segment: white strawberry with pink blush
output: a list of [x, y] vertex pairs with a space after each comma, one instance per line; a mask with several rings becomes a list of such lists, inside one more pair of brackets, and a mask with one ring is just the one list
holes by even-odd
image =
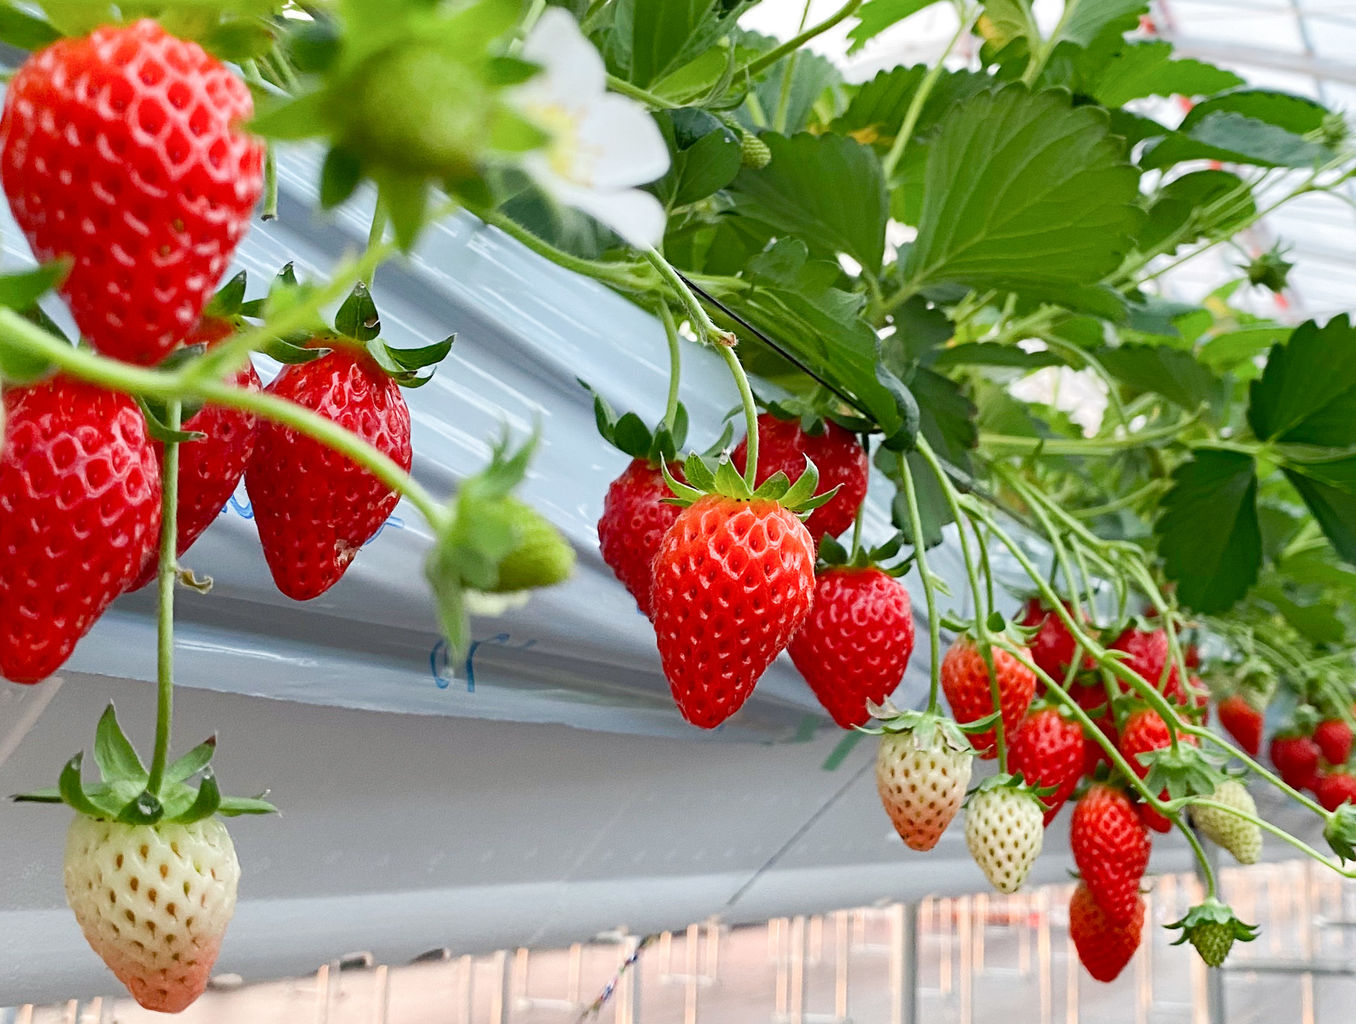
[[129, 825], [77, 815], [69, 830], [65, 858], [65, 885], [68, 902], [89, 943], [143, 1008], [173, 1014], [192, 1004], [205, 989], [235, 907], [240, 869], [229, 834], [220, 819], [208, 818], [188, 824]]

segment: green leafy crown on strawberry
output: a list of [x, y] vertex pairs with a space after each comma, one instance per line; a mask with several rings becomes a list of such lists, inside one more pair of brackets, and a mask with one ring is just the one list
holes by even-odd
[[674, 496], [665, 500], [684, 508], [712, 493], [739, 500], [772, 500], [804, 519], [815, 509], [832, 499], [837, 492], [837, 487], [820, 494], [815, 494], [819, 479], [818, 470], [807, 457], [805, 471], [792, 483], [783, 472], [775, 473], [755, 489], [751, 488], [727, 456], [722, 455], [713, 469], [706, 457], [694, 452], [689, 455], [683, 464], [683, 470], [687, 483], [680, 483], [672, 477], [665, 464], [661, 465], [665, 481]]
[[114, 705], [110, 704], [97, 725], [94, 755], [102, 780], [91, 784], [82, 778], [83, 751], [70, 759], [62, 770], [57, 787], [14, 796], [16, 802], [66, 804], [87, 817], [135, 825], [188, 824], [217, 815], [228, 816], [274, 813], [278, 809], [264, 799], [223, 796], [210, 765], [217, 743], [214, 735], [167, 766], [162, 783], [152, 792], [149, 774], [117, 721]]
[[1240, 921], [1232, 909], [1212, 896], [1203, 903], [1190, 909], [1183, 918], [1164, 927], [1173, 930], [1180, 930], [1181, 934], [1173, 945], [1189, 942], [1196, 948], [1202, 959], [1208, 966], [1217, 967], [1223, 963], [1235, 941], [1251, 942], [1257, 937], [1258, 927]]

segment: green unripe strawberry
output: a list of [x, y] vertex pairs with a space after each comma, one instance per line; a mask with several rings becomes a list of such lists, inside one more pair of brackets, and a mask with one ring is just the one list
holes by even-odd
[[345, 126], [343, 144], [367, 161], [395, 170], [445, 180], [471, 177], [489, 134], [494, 109], [493, 100], [476, 70], [432, 45], [403, 45], [383, 50], [367, 60], [354, 77], [339, 116]]
[[[1191, 818], [1199, 830], [1212, 841], [1231, 853], [1240, 864], [1255, 864], [1260, 856], [1262, 845], [1262, 834], [1259, 826], [1227, 811], [1210, 807], [1192, 806]], [[1257, 809], [1252, 796], [1239, 781], [1231, 779], [1219, 785], [1211, 797], [1211, 801], [1235, 808], [1256, 817]]]
[[1230, 924], [1214, 922], [1199, 924], [1189, 932], [1188, 938], [1206, 964], [1212, 967], [1218, 967], [1225, 961], [1234, 941], [1234, 927]]
[[503, 498], [508, 520], [518, 538], [517, 546], [499, 562], [497, 585], [492, 590], [499, 593], [549, 586], [562, 582], [569, 576], [575, 562], [575, 552], [550, 522], [529, 506], [515, 498]]
[[746, 132], [741, 132], [741, 163], [743, 167], [757, 170], [766, 167], [772, 159], [771, 151], [767, 144], [756, 135]]
[[1246, 924], [1238, 919], [1232, 909], [1211, 896], [1203, 903], [1190, 909], [1185, 917], [1166, 926], [1169, 930], [1181, 930], [1181, 935], [1173, 945], [1189, 942], [1197, 951], [1204, 963], [1211, 967], [1218, 967], [1223, 964], [1235, 941], [1252, 942], [1258, 932], [1256, 926]]

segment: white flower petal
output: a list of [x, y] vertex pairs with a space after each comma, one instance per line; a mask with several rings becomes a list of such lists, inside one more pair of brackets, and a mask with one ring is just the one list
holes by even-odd
[[627, 97], [608, 95], [590, 104], [578, 128], [578, 147], [588, 164], [582, 181], [600, 188], [619, 188], [648, 183], [663, 175], [669, 169], [670, 157], [663, 136], [654, 120], [644, 108]]
[[633, 189], [601, 190], [581, 186], [548, 172], [535, 176], [539, 184], [558, 201], [588, 214], [613, 230], [632, 246], [643, 247], [656, 245], [662, 239], [667, 220], [666, 211], [657, 198], [648, 193]]
[[550, 93], [556, 100], [570, 105], [585, 104], [606, 90], [606, 70], [600, 54], [583, 34], [571, 14], [560, 7], [547, 7], [525, 39], [521, 54], [524, 59], [541, 66], [543, 70], [535, 81], [545, 80]]

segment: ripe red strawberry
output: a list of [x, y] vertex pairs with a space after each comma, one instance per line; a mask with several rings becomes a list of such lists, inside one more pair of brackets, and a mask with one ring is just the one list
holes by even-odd
[[[260, 422], [255, 448], [245, 476], [262, 547], [279, 591], [296, 600], [314, 599], [339, 581], [361, 546], [375, 534], [398, 503], [398, 494], [348, 458], [288, 428], [269, 422]], [[341, 347], [316, 360], [286, 366], [266, 391], [313, 410], [366, 440], [408, 471], [412, 460], [409, 411], [398, 385], [365, 353]]]
[[0, 126], [0, 175], [14, 215], [40, 261], [70, 257], [74, 264], [61, 289], [80, 328], [97, 349], [118, 358], [142, 364], [157, 363], [190, 332], [245, 231], [262, 186], [264, 145], [238, 129], [252, 116], [252, 97], [243, 82], [196, 44], [174, 38], [153, 21], [143, 19], [125, 27], [103, 27], [84, 38], [60, 40], [31, 56], [10, 81]]
[[66, 897], [89, 943], [143, 1008], [176, 1014], [195, 1001], [205, 989], [236, 903], [239, 866], [230, 836], [221, 820], [212, 817], [190, 824], [130, 825], [77, 816], [69, 829], [64, 864]]
[[1084, 740], [1081, 725], [1063, 717], [1054, 708], [1046, 707], [1030, 712], [1012, 734], [1009, 752], [1009, 770], [1015, 774], [1020, 773], [1029, 785], [1038, 788], [1055, 787], [1055, 793], [1041, 798], [1048, 808], [1044, 813], [1044, 823], [1048, 826], [1076, 788], [1084, 769]]
[[[1167, 670], [1167, 679], [1163, 679], [1164, 669], [1169, 665], [1170, 649], [1166, 631], [1162, 629], [1146, 631], [1131, 627], [1123, 631], [1113, 643], [1111, 649], [1123, 651], [1129, 656], [1122, 662], [1171, 699], [1185, 704], [1186, 695], [1181, 683], [1177, 668], [1174, 664]], [[1132, 692], [1129, 684], [1123, 681], [1118, 682], [1124, 692]]]
[[[1170, 747], [1171, 737], [1168, 726], [1158, 713], [1148, 708], [1139, 708], [1129, 715], [1121, 732], [1118, 745], [1120, 753], [1131, 765], [1142, 780], [1147, 776], [1150, 767], [1140, 761], [1138, 755]], [[1148, 805], [1140, 805], [1139, 810], [1144, 823], [1160, 833], [1165, 833], [1171, 829], [1171, 822]], [[1194, 737], [1181, 735], [1178, 742], [1195, 743]], [[1165, 789], [1159, 796], [1166, 800], [1167, 794]]]
[[1075, 862], [1096, 903], [1112, 924], [1124, 924], [1133, 920], [1139, 900], [1139, 885], [1147, 866], [1150, 850], [1150, 839], [1130, 799], [1121, 789], [1105, 784], [1094, 784], [1075, 805], [1070, 826], [1070, 842]]
[[[256, 422], [254, 415], [238, 410], [207, 404], [183, 424], [183, 430], [207, 434], [203, 440], [183, 443], [180, 447], [177, 526], [177, 555], [182, 556], [216, 519], [241, 480], [254, 449]], [[231, 324], [222, 320], [210, 319], [202, 322], [186, 340], [186, 344], [213, 343], [231, 336]], [[248, 364], [234, 375], [235, 387], [259, 391], [262, 384], [252, 365]], [[155, 578], [159, 563], [158, 552], [153, 551], [150, 560], [129, 590], [141, 589]], [[159, 458], [163, 458], [163, 445], [153, 440]]]
[[[836, 486], [840, 489], [830, 501], [813, 511], [805, 524], [816, 545], [824, 535], [837, 536], [851, 526], [867, 492], [869, 465], [867, 453], [851, 433], [831, 421], [825, 421], [823, 433], [815, 434], [802, 431], [799, 420], [783, 420], [769, 413], [758, 416], [759, 443], [757, 484], [761, 484], [779, 471], [795, 481], [804, 471], [807, 456], [819, 471], [819, 489], [824, 492]], [[742, 474], [746, 466], [747, 443], [747, 439], [741, 441], [732, 454], [731, 461]]]
[[1118, 924], [1109, 920], [1093, 896], [1086, 883], [1080, 883], [1074, 891], [1069, 908], [1070, 935], [1075, 945], [1081, 963], [1094, 979], [1103, 982], [1111, 982], [1119, 975], [1132, 958], [1140, 944], [1145, 914], [1145, 905], [1141, 896], [1136, 895], [1134, 907], [1128, 920]]
[[[1078, 645], [1074, 638], [1058, 615], [1047, 607], [1039, 597], [1032, 597], [1026, 603], [1020, 625], [1028, 627], [1039, 627], [1029, 645], [1032, 659], [1040, 669], [1062, 684], [1072, 662]], [[1085, 655], [1083, 667], [1089, 670], [1095, 668], [1095, 661]]]
[[[1082, 709], [1089, 713], [1100, 730], [1114, 745], [1118, 740], [1115, 718], [1110, 706], [1105, 686], [1100, 682], [1090, 685], [1074, 685], [1068, 691]], [[1109, 756], [1092, 735], [1085, 735], [1083, 775], [1091, 777], [1100, 763], [1109, 763]]]
[[[941, 684], [956, 721], [962, 725], [980, 719], [996, 710], [993, 703], [988, 668], [980, 651], [968, 636], [960, 636], [948, 649], [941, 667]], [[1002, 720], [1007, 735], [1011, 735], [1029, 707], [1034, 695], [1035, 675], [1008, 652], [995, 648], [992, 652], [994, 669], [998, 684]], [[989, 759], [996, 757], [996, 730], [990, 729], [968, 737], [982, 758]]]
[[1323, 757], [1330, 765], [1344, 765], [1347, 761], [1351, 751], [1353, 736], [1351, 728], [1340, 718], [1323, 720], [1314, 729], [1313, 739], [1319, 747]]
[[161, 515], [158, 467], [141, 412], [130, 397], [62, 376], [5, 392], [6, 434], [0, 449], [0, 610], [0, 674], [14, 682], [35, 683], [56, 671], [100, 616], [134, 578], [157, 542]]
[[865, 702], [881, 703], [899, 685], [914, 647], [914, 627], [909, 593], [899, 581], [879, 569], [835, 567], [824, 572], [817, 579], [811, 612], [787, 648], [793, 663], [837, 724], [844, 728], [865, 724], [871, 718]]
[[1328, 811], [1336, 810], [1340, 805], [1347, 802], [1356, 803], [1356, 777], [1345, 771], [1330, 771], [1319, 776], [1314, 787], [1318, 802]]
[[682, 511], [662, 541], [654, 562], [654, 623], [663, 667], [679, 710], [688, 722], [713, 729], [736, 711], [809, 613], [813, 598], [815, 550], [808, 531], [794, 513], [774, 501], [707, 494]]
[[[644, 459], [636, 458], [609, 487], [597, 526], [601, 553], [604, 561], [632, 595], [643, 614], [652, 618], [653, 561], [664, 535], [678, 516], [681, 507], [663, 501], [672, 496], [659, 469]], [[681, 464], [673, 461], [668, 467], [670, 474], [678, 481], [684, 481]]]
[[1259, 756], [1261, 745], [1264, 719], [1262, 714], [1241, 694], [1235, 694], [1218, 703], [1218, 714], [1220, 723], [1245, 752], [1254, 757]]
[[1311, 789], [1316, 784], [1321, 751], [1318, 745], [1311, 737], [1300, 735], [1278, 735], [1273, 736], [1269, 748], [1269, 754], [1273, 765], [1284, 782], [1296, 790]]

